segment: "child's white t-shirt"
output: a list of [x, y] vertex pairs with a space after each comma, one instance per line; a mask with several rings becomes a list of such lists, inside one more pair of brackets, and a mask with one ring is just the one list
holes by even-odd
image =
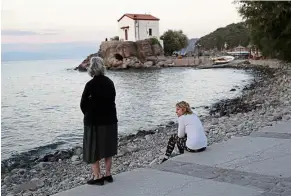
[[178, 118], [178, 137], [181, 138], [185, 137], [185, 134], [187, 134], [186, 146], [190, 149], [195, 150], [205, 147], [207, 147], [207, 138], [205, 134], [203, 126], [199, 118], [194, 114], [190, 114], [186, 115], [183, 115]]

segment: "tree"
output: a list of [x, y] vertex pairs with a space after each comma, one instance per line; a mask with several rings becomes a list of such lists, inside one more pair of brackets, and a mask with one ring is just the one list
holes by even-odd
[[109, 39], [112, 41], [119, 41], [119, 36], [115, 36]]
[[188, 39], [186, 35], [184, 34], [182, 30], [177, 31], [175, 30], [168, 30], [161, 36], [161, 40], [163, 40], [164, 44], [164, 50], [165, 54], [170, 55], [175, 51], [178, 51], [184, 48], [188, 45]]
[[261, 50], [264, 56], [276, 57], [282, 60], [291, 61], [291, 2], [289, 1], [249, 1], [236, 1], [239, 5], [239, 12], [243, 17], [245, 19], [250, 31], [250, 34], [253, 45], [254, 44]]

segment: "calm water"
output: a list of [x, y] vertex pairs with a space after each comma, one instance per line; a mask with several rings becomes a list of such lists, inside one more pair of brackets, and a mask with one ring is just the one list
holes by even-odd
[[[59, 146], [73, 146], [82, 142], [82, 121], [83, 117], [79, 107], [80, 98], [85, 84], [90, 78], [86, 73], [81, 73], [66, 69], [74, 67], [79, 64], [81, 60], [30, 61], [22, 62], [8, 62], [2, 63], [2, 113], [1, 120], [2, 160], [8, 158], [13, 154], [24, 152], [34, 149], [48, 148]], [[241, 70], [224, 69], [208, 70], [197, 70], [190, 68], [170, 68], [157, 70], [108, 71], [107, 75], [114, 81], [117, 93], [116, 101], [118, 112], [120, 134], [132, 133], [140, 129], [149, 129], [172, 120], [176, 120], [174, 104], [178, 101], [183, 100], [189, 101], [191, 105], [196, 107], [210, 105], [220, 99], [233, 97], [238, 95], [241, 91], [229, 92], [235, 86], [243, 87], [251, 80], [252, 76]], [[198, 108], [196, 112], [203, 113]]]

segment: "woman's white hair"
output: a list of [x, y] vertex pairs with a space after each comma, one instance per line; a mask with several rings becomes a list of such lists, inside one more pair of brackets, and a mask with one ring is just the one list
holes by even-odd
[[105, 68], [103, 59], [99, 57], [92, 57], [90, 60], [90, 64], [88, 68], [88, 74], [92, 77], [100, 75], [104, 75], [105, 71]]

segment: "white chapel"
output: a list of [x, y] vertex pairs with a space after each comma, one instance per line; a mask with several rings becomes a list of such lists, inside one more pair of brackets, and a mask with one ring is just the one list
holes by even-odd
[[147, 14], [124, 14], [118, 21], [119, 35], [119, 39], [122, 41], [136, 41], [145, 39], [150, 38], [156, 38], [159, 40], [160, 35], [159, 32], [159, 21], [160, 19], [151, 15]]

